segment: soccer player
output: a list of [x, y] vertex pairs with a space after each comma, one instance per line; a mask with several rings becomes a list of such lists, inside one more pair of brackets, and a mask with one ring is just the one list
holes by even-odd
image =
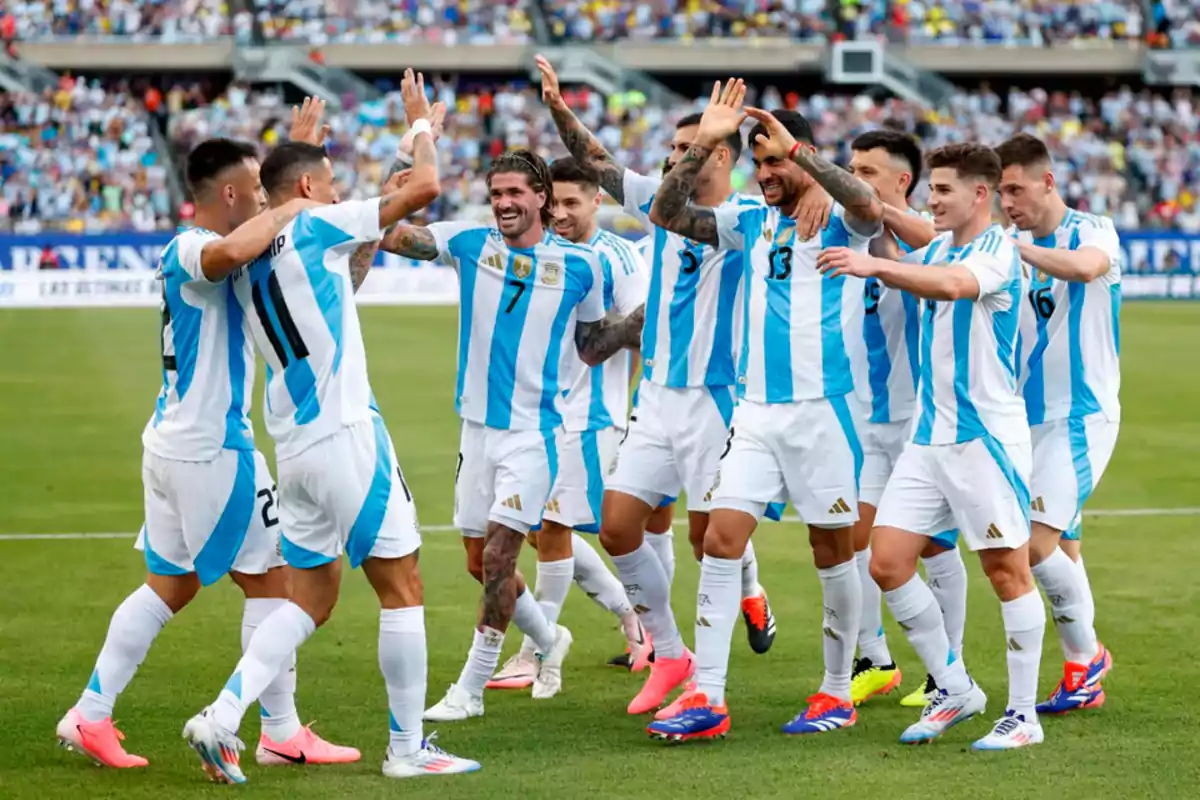
[[[163, 384], [153, 414], [143, 433], [143, 478], [146, 522], [138, 539], [149, 570], [144, 584], [124, 600], [113, 614], [103, 648], [81, 698], [56, 727], [59, 742], [103, 765], [118, 768], [147, 766], [147, 759], [126, 753], [110, 716], [116, 699], [127, 687], [160, 631], [200, 590], [228, 573], [246, 595], [242, 625], [243, 648], [262, 619], [287, 601], [287, 582], [277, 550], [279, 534], [273, 481], [263, 456], [255, 450], [248, 414], [254, 377], [254, 355], [226, 277], [259, 254], [308, 203], [298, 200], [266, 212], [255, 147], [226, 139], [211, 139], [198, 144], [188, 156], [185, 175], [196, 204], [195, 228], [180, 232], [166, 247], [159, 263], [163, 286], [161, 343]], [[261, 697], [262, 731], [256, 756], [264, 764], [349, 762], [360, 758], [357, 750], [329, 744], [299, 722], [295, 706], [295, 660], [292, 652], [268, 678]]]
[[[616, 567], [631, 601], [654, 640], [655, 658], [648, 680], [626, 709], [631, 714], [641, 714], [661, 706], [669, 693], [690, 681], [695, 664], [678, 630], [670, 603], [670, 584], [660, 558], [645, 538], [646, 524], [663, 500], [687, 491], [689, 538], [695, 556], [700, 559], [710, 500], [708, 493], [727, 439], [735, 401], [736, 370], [735, 349], [743, 315], [741, 255], [674, 234], [654, 225], [647, 214], [660, 181], [622, 168], [569, 109], [560, 92], [557, 76], [548, 61], [539, 55], [537, 63], [542, 75], [543, 99], [569, 152], [587, 169], [597, 174], [601, 187], [651, 232], [653, 255], [642, 345], [643, 379], [639, 387], [637, 412], [604, 494], [600, 539]], [[696, 200], [709, 206], [752, 204], [731, 191], [731, 171], [743, 145], [736, 131], [720, 147], [697, 183]], [[668, 166], [674, 168], [696, 134], [699, 117], [686, 117], [677, 124]], [[742, 579], [742, 600], [766, 603], [752, 553], [748, 551]], [[765, 652], [773, 639], [774, 621], [767, 627], [747, 630], [754, 651]]]
[[930, 207], [939, 236], [898, 263], [834, 247], [822, 253], [817, 263], [824, 274], [869, 276], [923, 299], [918, 406], [912, 441], [904, 448], [881, 498], [872, 539], [871, 570], [892, 613], [939, 686], [936, 694], [900, 739], [905, 743], [928, 742], [986, 707], [986, 697], [968, 675], [961, 656], [951, 649], [940, 609], [931, 590], [916, 574], [917, 561], [932, 535], [956, 526], [969, 547], [980, 554], [981, 563], [1000, 600], [1006, 637], [1009, 690], [1007, 709], [988, 735], [974, 743], [975, 750], [1010, 749], [1042, 742], [1044, 734], [1035, 710], [1038, 672], [1046, 615], [1029, 569], [1029, 517], [1030, 433], [1016, 379], [1018, 318], [1025, 275], [1017, 247], [991, 219], [991, 205], [1001, 177], [1000, 159], [989, 147], [965, 142], [942, 147], [930, 154]]
[[217, 782], [243, 783], [237, 734], [243, 715], [287, 657], [329, 618], [339, 594], [344, 552], [353, 568], [362, 567], [381, 604], [377, 655], [389, 698], [389, 744], [382, 772], [392, 779], [477, 771], [478, 763], [450, 755], [422, 739], [421, 719], [426, 683], [426, 644], [421, 585], [417, 562], [420, 539], [413, 501], [370, 387], [363, 341], [353, 296], [350, 258], [363, 244], [381, 240], [384, 229], [431, 202], [439, 192], [430, 107], [421, 81], [408, 70], [401, 85], [405, 109], [415, 135], [415, 164], [403, 187], [376, 199], [340, 203], [330, 162], [321, 146], [292, 142], [279, 147], [263, 162], [262, 181], [275, 208], [298, 196], [321, 204], [297, 216], [271, 243], [269, 249], [234, 276], [234, 293], [250, 324], [256, 348], [268, 365], [266, 425], [276, 443], [283, 556], [291, 567], [292, 599], [263, 620], [215, 702], [187, 722], [183, 735], [200, 756], [205, 772]]
[[[855, 556], [863, 591], [863, 609], [858, 636], [859, 657], [855, 662], [851, 691], [855, 706], [874, 696], [888, 693], [901, 685], [901, 673], [890, 653], [882, 624], [882, 595], [870, 572], [870, 535], [880, 497], [910, 434], [919, 369], [919, 301], [912, 295], [887, 287], [874, 277], [866, 280], [863, 289], [865, 312], [859, 335], [851, 337], [851, 358], [857, 391], [869, 410], [861, 428], [864, 456], [859, 495], [859, 521], [855, 530]], [[873, 187], [883, 204], [883, 220], [891, 236], [872, 240], [871, 254], [888, 258], [892, 240], [904, 254], [927, 245], [936, 234], [931, 220], [909, 208], [908, 201], [922, 172], [922, 153], [915, 139], [904, 132], [882, 129], [860, 135], [851, 144], [850, 172]], [[949, 531], [932, 538], [921, 555], [928, 583], [942, 609], [952, 649], [961, 654], [966, 612], [967, 573], [956, 544], [957, 532]], [[922, 685], [901, 700], [901, 705], [921, 707], [936, 688], [930, 675]]]
[[[696, 619], [697, 688], [663, 711], [647, 732], [676, 742], [725, 735], [731, 724], [725, 696], [730, 637], [736, 617], [738, 568], [746, 545], [770, 503], [790, 499], [809, 528], [809, 539], [823, 592], [825, 679], [804, 710], [782, 728], [788, 734], [823, 733], [855, 724], [850, 692], [854, 650], [862, 589], [854, 563], [853, 524], [857, 518], [857, 483], [863, 457], [856, 427], [860, 415], [846, 339], [857, 310], [861, 321], [862, 280], [822, 280], [814, 268], [820, 249], [840, 245], [866, 252], [870, 240], [881, 231], [882, 206], [870, 186], [816, 155], [810, 125], [798, 112], [748, 110], [760, 121], [750, 133], [757, 179], [766, 203], [736, 208], [706, 208], [687, 199], [714, 146], [744, 121], [742, 80], [715, 87], [690, 150], [662, 183], [650, 212], [653, 221], [688, 238], [745, 254], [749, 297], [742, 357], [741, 399], [734, 415], [731, 440], [711, 490], [713, 511], [705, 538]], [[836, 200], [821, 235], [807, 240], [797, 232], [794, 216], [806, 193], [823, 189]]]
[[[558, 470], [536, 538], [538, 561], [535, 595], [550, 623], [556, 623], [573, 578], [601, 606], [619, 616], [628, 644], [632, 672], [647, 668], [653, 648], [620, 584], [588, 542], [575, 531], [598, 534], [604, 481], [627, 429], [632, 354], [627, 351], [593, 367], [586, 367], [569, 347], [564, 353], [564, 378], [570, 381], [562, 411], [563, 429], [557, 436]], [[623, 318], [644, 306], [647, 290], [647, 270], [635, 246], [624, 238], [600, 229], [595, 217], [603, 200], [596, 179], [570, 157], [554, 161], [550, 166], [554, 203], [552, 211], [555, 233], [570, 242], [591, 246], [598, 253], [603, 271], [602, 295], [606, 315]], [[536, 698], [558, 689], [545, 681], [534, 683], [539, 671], [535, 642], [526, 635], [521, 648], [488, 683], [487, 688], [519, 688], [533, 684]]]
[[401, 225], [385, 240], [384, 249], [412, 258], [437, 261], [458, 270], [460, 287], [460, 319], [456, 406], [463, 419], [456, 483], [455, 525], [462, 530], [468, 557], [468, 570], [484, 584], [482, 607], [469, 656], [460, 676], [441, 701], [425, 712], [426, 720], [453, 721], [483, 715], [483, 689], [495, 671], [509, 620], [535, 640], [541, 661], [534, 693], [550, 697], [561, 682], [561, 667], [572, 640], [568, 630], [549, 622], [515, 566], [525, 535], [540, 522], [558, 468], [555, 432], [562, 423], [561, 394], [567, 383], [562, 371], [563, 345], [576, 347], [583, 363], [593, 367], [628, 346], [636, 346], [643, 318], [639, 311], [614, 324], [604, 319], [603, 276], [600, 261], [593, 248], [568, 242], [552, 233], [553, 186], [546, 163], [531, 151], [513, 151], [494, 160], [487, 176], [495, 227], [464, 223], [436, 223], [427, 227]]
[[1066, 662], [1062, 679], [1049, 699], [1038, 706], [1038, 713], [1059, 713], [1103, 705], [1105, 698], [1102, 682], [1112, 658], [1094, 631], [1094, 604], [1079, 553], [1079, 542], [1068, 537], [1111, 457], [1118, 435], [1120, 414], [1119, 315], [1121, 297], [1120, 242], [1112, 220], [1068, 208], [1058, 192], [1046, 145], [1031, 135], [1019, 134], [997, 148], [1004, 170], [1000, 186], [1001, 204], [1011, 221], [1020, 254], [1034, 272], [1021, 322], [1024, 357], [1020, 381], [1032, 434], [1033, 455], [1030, 559], [1034, 576], [1048, 598]]

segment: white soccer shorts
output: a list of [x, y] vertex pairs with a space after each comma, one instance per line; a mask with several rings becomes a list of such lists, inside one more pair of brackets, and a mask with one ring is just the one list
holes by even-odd
[[280, 529], [275, 489], [265, 458], [258, 451], [226, 449], [210, 462], [191, 462], [167, 459], [144, 449], [142, 466], [145, 522], [134, 547], [143, 551], [149, 572], [160, 575], [182, 575], [195, 572], [203, 585], [210, 585], [231, 571], [257, 575], [284, 564], [279, 548]]
[[898, 461], [881, 499], [875, 523], [877, 527], [893, 527], [934, 538], [944, 531], [957, 527], [970, 550], [1019, 547], [1029, 540], [1029, 479], [1032, 457], [1029, 443], [1002, 444], [989, 436], [959, 444], [937, 445], [908, 444]]
[[1064, 532], [1072, 530], [1076, 517], [1097, 485], [1113, 454], [1119, 431], [1119, 421], [1110, 421], [1102, 412], [1090, 416], [1049, 421], [1031, 428], [1033, 451], [1033, 470], [1030, 490], [1031, 500], [1031, 520]]
[[454, 525], [468, 538], [484, 537], [490, 520], [525, 535], [539, 524], [557, 471], [557, 448], [554, 433], [535, 430], [503, 430], [491, 428], [465, 420], [462, 426], [455, 484]]
[[732, 387], [697, 387], [677, 389], [643, 381], [639, 389], [635, 420], [631, 418], [629, 434], [621, 444], [606, 488], [636, 497], [652, 507], [657, 507], [667, 498], [678, 497], [681, 490], [687, 493], [687, 511], [692, 512], [707, 512], [710, 507], [709, 493], [721, 456], [727, 446], [735, 399]]
[[605, 486], [605, 478], [616, 456], [617, 449], [625, 432], [617, 427], [609, 427], [601, 430], [578, 432], [560, 431], [557, 436], [558, 473], [545, 508], [544, 519], [584, 533], [599, 533], [601, 505]]
[[392, 442], [382, 418], [373, 412], [370, 420], [346, 426], [290, 458], [278, 461], [280, 517], [283, 525], [282, 552], [289, 565], [306, 570], [330, 563], [345, 553], [353, 569], [369, 558], [397, 559], [417, 551], [421, 542], [415, 504], [403, 475]]
[[912, 419], [888, 423], [873, 423], [865, 420], [860, 425], [863, 453], [863, 465], [860, 483], [859, 500], [863, 503], [878, 507], [884, 489], [900, 456], [912, 435]]
[[858, 479], [864, 458], [857, 430], [860, 410], [852, 394], [840, 397], [805, 400], [791, 403], [765, 404], [742, 400], [735, 411], [728, 454], [721, 460], [712, 491], [712, 507], [739, 510], [761, 519], [770, 503], [791, 500], [804, 523], [827, 528], [847, 527], [858, 519]]

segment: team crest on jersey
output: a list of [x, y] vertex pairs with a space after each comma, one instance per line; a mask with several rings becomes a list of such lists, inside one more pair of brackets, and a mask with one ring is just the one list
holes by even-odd
[[542, 265], [542, 275], [541, 280], [543, 284], [550, 286], [558, 285], [561, 275], [561, 265], [551, 262]]
[[1037, 281], [1043, 283], [1047, 281], [1048, 277], [1047, 273], [1039, 269], [1036, 274]]
[[523, 279], [529, 276], [532, 272], [532, 261], [530, 257], [526, 256], [516, 256], [513, 260], [513, 273], [518, 279]]
[[794, 228], [781, 227], [775, 234], [773, 242], [777, 245], [783, 245], [788, 241]]

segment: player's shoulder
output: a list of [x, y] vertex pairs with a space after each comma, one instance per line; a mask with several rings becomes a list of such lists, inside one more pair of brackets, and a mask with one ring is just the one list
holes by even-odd
[[999, 224], [994, 224], [978, 236], [972, 244], [971, 255], [990, 256], [1000, 258], [1011, 255], [1013, 244], [1006, 231]]
[[1087, 229], [1092, 230], [1110, 230], [1115, 231], [1115, 224], [1110, 217], [1068, 208], [1067, 213], [1063, 221], [1063, 227]]
[[[177, 273], [190, 273], [199, 267], [200, 253], [208, 242], [224, 238], [220, 235], [208, 229], [197, 227], [179, 230], [161, 251], [160, 262], [161, 273], [165, 276]], [[191, 262], [192, 270], [185, 266], [185, 262]]]

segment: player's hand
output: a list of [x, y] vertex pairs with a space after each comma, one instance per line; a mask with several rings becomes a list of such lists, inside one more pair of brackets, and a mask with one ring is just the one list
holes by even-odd
[[330, 126], [322, 124], [326, 104], [324, 100], [306, 96], [301, 107], [293, 106], [291, 110], [291, 127], [289, 133], [289, 141], [300, 142], [322, 147], [331, 129]]
[[[442, 133], [446, 114], [446, 106], [440, 102], [432, 103], [430, 121], [431, 129], [430, 133], [435, 143]], [[411, 127], [403, 136], [398, 146], [398, 152], [411, 160], [413, 153], [415, 135]]]
[[873, 256], [899, 261], [903, 255], [899, 246], [897, 237], [893, 230], [885, 224], [882, 231], [881, 235], [871, 241], [870, 249]]
[[381, 190], [381, 195], [388, 195], [399, 191], [408, 181], [412, 173], [412, 169], [404, 169], [393, 174], [386, 180]]
[[804, 194], [793, 215], [796, 221], [796, 228], [798, 236], [805, 241], [810, 240], [826, 227], [829, 221], [832, 208], [832, 198], [820, 186], [813, 184]]
[[736, 132], [746, 117], [743, 107], [746, 88], [743, 80], [730, 78], [723, 87], [719, 81], [715, 82], [709, 103], [703, 113], [697, 130], [696, 143], [707, 148], [714, 148], [728, 137]]
[[765, 110], [751, 107], [746, 107], [747, 115], [762, 123], [766, 129], [766, 134], [757, 134], [756, 141], [751, 143], [752, 146], [756, 144], [764, 148], [764, 157], [773, 157], [788, 160], [796, 143], [795, 139], [777, 119], [769, 112]]
[[424, 86], [423, 75], [409, 68], [405, 70], [401, 85], [402, 100], [408, 122], [411, 126], [419, 119], [432, 120], [433, 111]]
[[551, 109], [565, 109], [567, 106], [561, 94], [558, 76], [550, 62], [543, 56], [539, 54], [535, 59], [536, 66], [542, 77], [542, 99], [544, 104]]
[[837, 277], [843, 275], [849, 275], [866, 278], [878, 274], [879, 269], [876, 260], [867, 255], [862, 254], [845, 247], [826, 248], [817, 257], [817, 268], [819, 272], [829, 277]]

